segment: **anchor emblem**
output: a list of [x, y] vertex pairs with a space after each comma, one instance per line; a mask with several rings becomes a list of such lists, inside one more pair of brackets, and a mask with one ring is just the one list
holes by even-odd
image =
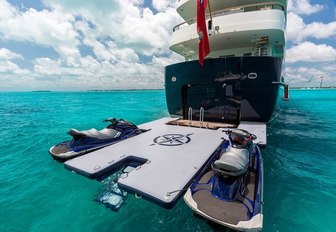
[[159, 145], [168, 146], [179, 146], [190, 142], [191, 140], [192, 139], [188, 136], [192, 135], [192, 133], [190, 134], [185, 135], [179, 134], [168, 134], [156, 137], [153, 141], [155, 143]]

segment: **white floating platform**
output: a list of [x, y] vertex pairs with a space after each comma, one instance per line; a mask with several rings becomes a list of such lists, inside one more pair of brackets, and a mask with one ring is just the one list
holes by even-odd
[[[65, 162], [65, 167], [78, 173], [93, 179], [107, 173], [118, 166], [131, 161], [139, 161], [142, 165], [119, 179], [118, 184], [121, 188], [139, 195], [164, 207], [172, 207], [176, 201], [200, 170], [206, 162], [219, 148], [223, 141], [223, 138], [227, 138], [226, 134], [222, 132], [222, 128], [215, 130], [201, 128], [171, 125], [165, 124], [173, 118], [163, 118], [158, 120], [140, 125], [138, 127], [149, 131], [80, 157]], [[256, 135], [266, 142], [266, 127], [258, 124], [254, 125], [249, 123], [244, 123], [241, 127]], [[264, 136], [259, 134], [264, 132]]]
[[257, 136], [257, 139], [253, 142], [257, 144], [258, 144], [259, 147], [264, 148], [266, 147], [267, 143], [267, 127], [266, 123], [260, 122], [252, 122], [242, 121], [238, 127], [238, 128], [243, 129]]

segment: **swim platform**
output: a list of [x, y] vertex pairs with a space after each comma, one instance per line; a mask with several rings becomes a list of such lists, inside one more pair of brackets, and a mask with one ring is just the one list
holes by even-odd
[[[117, 167], [130, 162], [138, 162], [140, 165], [132, 171], [122, 176], [118, 181], [119, 187], [127, 191], [135, 194], [166, 208], [171, 208], [196, 176], [203, 166], [215, 153], [220, 151], [223, 140], [227, 135], [222, 132], [223, 128], [211, 129], [187, 126], [170, 125], [166, 124], [174, 119], [171, 118], [162, 118], [157, 120], [139, 125], [138, 127], [146, 132], [80, 157], [65, 162], [65, 168], [73, 171], [92, 179], [96, 179], [103, 175], [107, 174]], [[250, 129], [253, 129], [253, 125], [244, 125]], [[255, 130], [260, 133], [264, 130]], [[261, 125], [257, 125], [256, 128], [260, 128]]]

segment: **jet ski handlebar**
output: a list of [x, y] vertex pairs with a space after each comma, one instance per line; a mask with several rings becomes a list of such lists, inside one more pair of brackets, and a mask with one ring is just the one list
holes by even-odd
[[248, 131], [241, 129], [226, 129], [221, 132], [226, 132], [227, 135], [232, 135], [232, 134], [237, 136], [241, 136], [245, 138], [246, 139], [253, 140], [257, 139], [257, 136], [253, 134], [248, 132]]
[[115, 118], [108, 118], [102, 121], [105, 122], [111, 122], [113, 124], [117, 123], [119, 121]]

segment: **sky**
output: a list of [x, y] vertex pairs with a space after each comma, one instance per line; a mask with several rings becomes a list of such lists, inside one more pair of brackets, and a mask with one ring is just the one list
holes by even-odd
[[[169, 40], [171, 36], [173, 27], [183, 21], [176, 11], [177, 0], [42, 0], [0, 0], [0, 91], [20, 91], [43, 90], [62, 91], [128, 89], [164, 89], [164, 66], [183, 61], [183, 58], [169, 50]], [[302, 86], [307, 87], [320, 85], [321, 77], [323, 77], [323, 86], [336, 86], [336, 0], [288, 0], [287, 41], [285, 79], [292, 87]]]

